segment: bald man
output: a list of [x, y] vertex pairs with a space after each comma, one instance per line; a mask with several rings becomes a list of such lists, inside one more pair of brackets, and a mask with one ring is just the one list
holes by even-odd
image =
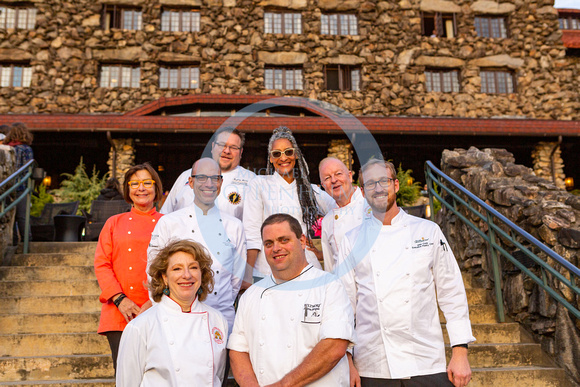
[[348, 170], [345, 164], [337, 158], [332, 157], [328, 157], [319, 162], [319, 172], [321, 183], [324, 189], [336, 202], [338, 207], [327, 213], [322, 222], [322, 232], [321, 239], [324, 263], [324, 271], [333, 272], [338, 252], [338, 245], [340, 241], [344, 236], [346, 232], [360, 225], [364, 216], [370, 216], [370, 209], [360, 189], [353, 185], [353, 172]]

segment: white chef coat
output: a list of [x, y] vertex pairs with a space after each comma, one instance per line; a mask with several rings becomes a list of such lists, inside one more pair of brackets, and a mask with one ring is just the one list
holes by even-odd
[[226, 346], [228, 331], [227, 322], [221, 313], [196, 299], [193, 304], [189, 313], [182, 312], [180, 306], [167, 296], [162, 296], [160, 303], [154, 305], [129, 323], [123, 332], [119, 348], [116, 381], [117, 387], [150, 387], [169, 386], [173, 387], [190, 386], [207, 386], [220, 387], [223, 380], [227, 355]]
[[362, 194], [361, 188], [356, 187], [350, 201], [346, 206], [335, 208], [329, 211], [323, 219], [321, 227], [321, 241], [324, 263], [324, 270], [329, 272], [333, 271], [338, 254], [338, 247], [346, 232], [359, 226], [363, 220], [363, 216], [367, 217], [372, 216], [371, 210]]
[[437, 301], [444, 314], [451, 345], [470, 343], [475, 340], [472, 334], [466, 295], [460, 270], [445, 238], [438, 225], [430, 221], [409, 215], [400, 209], [390, 225], [384, 225], [373, 216], [363, 221], [362, 226], [347, 233], [339, 248], [339, 259], [335, 271], [344, 283], [355, 310], [356, 328], [358, 342], [354, 349], [354, 362], [361, 376], [373, 378], [391, 378], [395, 379], [446, 372], [446, 363], [444, 343], [437, 306]]
[[[289, 372], [298, 366], [319, 342], [324, 339], [343, 339], [355, 343], [353, 313], [342, 283], [333, 275], [308, 265], [296, 279], [277, 284], [271, 275], [250, 287], [241, 297], [233, 330], [228, 343], [228, 349], [249, 353], [251, 363], [259, 384], [263, 386], [279, 381]], [[330, 372], [318, 380], [309, 386], [349, 386], [349, 370], [348, 361], [345, 355]]]
[[[247, 240], [247, 249], [260, 249], [254, 268], [254, 276], [263, 277], [271, 274], [271, 270], [267, 262], [262, 249], [261, 228], [263, 221], [272, 214], [283, 213], [291, 215], [300, 222], [304, 234], [307, 235], [306, 226], [302, 218], [303, 212], [299, 201], [295, 179], [292, 183], [288, 183], [276, 172], [272, 175], [258, 176], [249, 183], [249, 191], [246, 196], [244, 204], [244, 210], [245, 216], [243, 222]], [[312, 188], [318, 208], [324, 215], [337, 206], [334, 199], [316, 185], [312, 184]], [[321, 268], [320, 263], [313, 252], [306, 250], [306, 258], [314, 267]]]
[[[223, 213], [227, 213], [241, 220], [243, 219], [243, 204], [249, 181], [253, 179], [257, 174], [240, 166], [239, 166], [227, 172], [222, 172], [223, 180], [220, 194], [216, 200], [216, 205]], [[192, 169], [188, 169], [181, 174], [175, 182], [162, 207], [159, 213], [167, 214], [189, 206], [193, 204], [194, 194], [193, 189], [187, 184], [192, 173]]]
[[148, 252], [148, 268], [159, 250], [166, 246], [171, 240], [190, 239], [203, 245], [211, 254], [215, 283], [213, 292], [209, 294], [204, 302], [220, 311], [228, 321], [231, 330], [235, 316], [234, 302], [240, 289], [246, 267], [247, 252], [245, 238], [241, 221], [234, 217], [223, 213], [214, 205], [205, 216], [199, 207], [194, 204], [188, 207], [166, 215], [159, 220], [152, 234]]

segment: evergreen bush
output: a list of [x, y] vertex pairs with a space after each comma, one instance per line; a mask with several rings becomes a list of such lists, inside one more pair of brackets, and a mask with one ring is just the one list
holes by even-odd
[[51, 194], [46, 191], [46, 187], [42, 184], [37, 186], [36, 191], [38, 195], [31, 195], [31, 210], [30, 215], [36, 217], [40, 216], [42, 211], [46, 204], [54, 202], [54, 198]]
[[417, 183], [412, 176], [412, 169], [403, 170], [401, 164], [400, 164], [397, 170], [397, 178], [399, 181], [399, 191], [397, 194], [397, 206], [413, 206], [421, 196], [421, 185], [418, 181]]

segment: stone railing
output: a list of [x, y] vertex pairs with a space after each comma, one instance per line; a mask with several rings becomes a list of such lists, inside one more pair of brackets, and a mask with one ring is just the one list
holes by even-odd
[[[2, 264], [7, 245], [11, 245], [13, 236], [14, 210], [12, 210], [5, 216], [0, 219], [0, 265]], [[3, 181], [15, 172], [15, 156], [12, 147], [5, 145], [0, 145], [0, 182]]]
[[[443, 172], [449, 176], [573, 264], [578, 267], [580, 261], [580, 198], [557, 187], [553, 182], [536, 176], [532, 169], [516, 164], [512, 154], [502, 149], [486, 149], [482, 151], [472, 147], [468, 150], [460, 149], [443, 151], [441, 164]], [[542, 345], [543, 349], [554, 356], [556, 360], [576, 381], [580, 381], [580, 364], [577, 360], [580, 356], [580, 322], [503, 256], [500, 260], [503, 293], [507, 316], [523, 324]], [[491, 291], [494, 286], [490, 252], [483, 239], [451, 213], [443, 211], [439, 218], [462, 270], [472, 274], [480, 283]], [[564, 297], [578, 309], [580, 300], [560, 287], [548, 276], [550, 283], [559, 290]], [[539, 270], [530, 261], [528, 265], [540, 275]], [[479, 226], [485, 230], [485, 224], [481, 221]], [[503, 246], [511, 251], [513, 247]]]

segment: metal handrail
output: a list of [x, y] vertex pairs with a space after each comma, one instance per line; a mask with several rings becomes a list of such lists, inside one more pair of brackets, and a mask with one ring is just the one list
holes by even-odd
[[[36, 165], [36, 160], [31, 160], [20, 168], [6, 179], [0, 182], [0, 212], [0, 218], [2, 218], [19, 203], [23, 200], [26, 200], [25, 231], [23, 246], [23, 253], [26, 254], [29, 252], [30, 218], [30, 212], [31, 194], [33, 187], [33, 183], [32, 178], [33, 170]], [[15, 191], [17, 195], [7, 206], [8, 200]], [[18, 188], [23, 186], [26, 185], [26, 187], [23, 191], [17, 192]]]
[[[580, 276], [580, 269], [565, 259], [489, 205], [437, 168], [430, 160], [425, 163], [425, 173], [430, 204], [433, 210], [434, 198], [440, 201], [441, 205], [451, 211], [468, 226], [472, 228], [490, 247], [492, 261], [498, 317], [500, 322], [505, 322], [505, 316], [498, 253], [505, 257], [557, 301], [569, 310], [575, 317], [580, 319], [580, 311], [562, 295], [562, 289], [569, 289], [572, 293], [572, 298], [580, 296], [580, 288], [577, 283]], [[541, 276], [537, 275], [517, 259], [504, 246], [506, 245], [513, 245], [527, 256], [540, 268]], [[487, 231], [482, 230], [460, 211], [466, 211], [487, 224]], [[553, 261], [552, 265], [533, 252], [531, 248], [537, 248]], [[551, 287], [548, 279], [548, 274], [566, 288], [561, 286]], [[430, 215], [434, 219], [434, 210]], [[476, 205], [479, 209], [475, 208], [470, 202]], [[504, 241], [503, 247], [500, 241]]]

